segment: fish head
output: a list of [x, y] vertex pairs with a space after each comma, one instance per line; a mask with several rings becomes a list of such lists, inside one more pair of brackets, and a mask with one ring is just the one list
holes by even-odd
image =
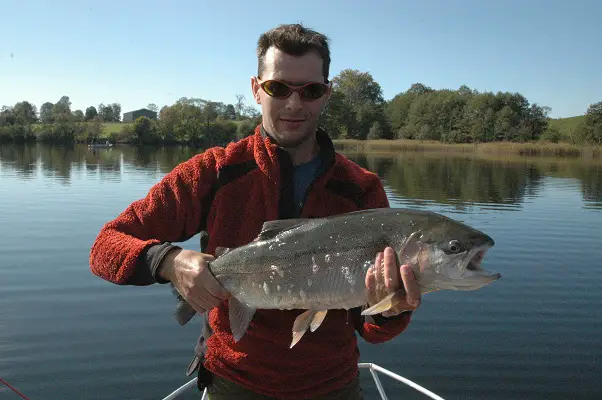
[[499, 279], [502, 274], [485, 270], [481, 265], [484, 258], [489, 249], [493, 247], [495, 243], [493, 239], [485, 233], [459, 222], [440, 215], [435, 215], [425, 219], [424, 224], [417, 223], [417, 230], [398, 245], [398, 257], [402, 263], [409, 263], [412, 267], [417, 280], [424, 292], [442, 290], [476, 290]]

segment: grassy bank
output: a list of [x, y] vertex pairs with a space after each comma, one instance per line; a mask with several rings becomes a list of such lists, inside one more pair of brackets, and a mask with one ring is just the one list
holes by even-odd
[[367, 140], [363, 141], [346, 139], [334, 141], [336, 149], [350, 153], [357, 152], [386, 153], [388, 154], [408, 151], [464, 153], [476, 153], [496, 155], [545, 156], [562, 157], [602, 157], [602, 147], [582, 146], [573, 145], [566, 143], [523, 143], [497, 142], [477, 144], [449, 144], [433, 141], [403, 140]]
[[581, 124], [585, 122], [585, 116], [581, 116], [569, 117], [568, 118], [552, 119], [548, 120], [549, 128], [553, 129], [557, 129], [563, 137], [571, 137], [576, 128]]
[[128, 122], [125, 123], [121, 122], [114, 122], [112, 123], [103, 123], [102, 133], [102, 137], [109, 137], [111, 133], [119, 133], [122, 129], [125, 126], [131, 124]]

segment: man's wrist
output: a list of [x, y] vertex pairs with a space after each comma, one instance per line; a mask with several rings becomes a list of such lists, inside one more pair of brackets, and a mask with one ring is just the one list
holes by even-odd
[[183, 249], [175, 246], [166, 251], [157, 267], [155, 274], [156, 278], [160, 279], [164, 281], [169, 282], [173, 281], [174, 266], [176, 262], [176, 258]]

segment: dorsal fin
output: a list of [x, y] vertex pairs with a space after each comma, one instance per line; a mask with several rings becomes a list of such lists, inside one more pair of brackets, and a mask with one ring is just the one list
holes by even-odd
[[305, 224], [310, 221], [314, 221], [314, 219], [304, 218], [299, 218], [295, 219], [291, 219], [279, 220], [268, 221], [263, 224], [261, 232], [255, 240], [266, 240], [274, 237], [281, 233], [295, 228]]

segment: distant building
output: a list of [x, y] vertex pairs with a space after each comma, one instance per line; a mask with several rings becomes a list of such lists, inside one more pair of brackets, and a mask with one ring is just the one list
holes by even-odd
[[142, 116], [155, 120], [157, 119], [157, 112], [152, 111], [145, 108], [140, 109], [124, 113], [123, 116], [123, 122], [134, 122], [138, 117], [142, 117]]

